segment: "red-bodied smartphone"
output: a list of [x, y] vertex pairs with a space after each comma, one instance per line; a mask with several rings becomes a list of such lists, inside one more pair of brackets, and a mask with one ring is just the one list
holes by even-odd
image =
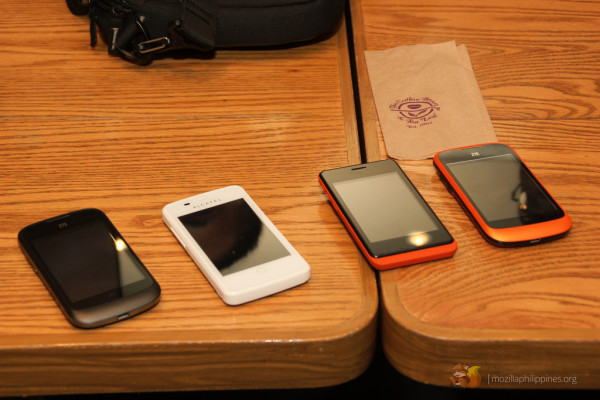
[[394, 160], [384, 160], [323, 171], [319, 176], [319, 182], [340, 218], [371, 265], [378, 270], [385, 270], [453, 256], [457, 248], [456, 242], [399, 166]]
[[567, 233], [572, 226], [572, 222], [569, 216], [549, 193], [510, 146], [498, 142], [448, 150], [437, 153], [433, 162], [438, 174], [448, 189], [455, 197], [472, 220], [485, 239], [495, 245], [504, 247], [534, 244], [561, 237]]

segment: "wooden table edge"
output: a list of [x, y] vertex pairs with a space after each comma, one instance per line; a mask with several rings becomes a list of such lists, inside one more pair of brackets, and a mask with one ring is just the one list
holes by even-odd
[[[356, 378], [370, 365], [375, 350], [378, 315], [377, 289], [373, 271], [361, 260], [361, 278], [365, 284], [365, 295], [360, 307], [354, 317], [336, 326], [298, 332], [292, 336], [265, 330], [244, 332], [237, 337], [203, 341], [202, 335], [195, 337], [188, 332], [126, 333], [114, 341], [99, 345], [85, 342], [56, 345], [44, 345], [0, 347], [0, 396], [170, 391], [199, 390], [312, 388], [338, 385]], [[126, 368], [127, 374], [118, 373]], [[234, 361], [228, 361], [228, 353]], [[53, 359], [59, 362], [47, 364]], [[159, 340], [167, 336], [169, 340]]]
[[[395, 286], [382, 280], [381, 287], [382, 339], [384, 351], [391, 364], [401, 373], [417, 381], [440, 386], [449, 386], [449, 378], [452, 367], [458, 363], [479, 367], [483, 382], [482, 387], [495, 388], [541, 388], [535, 379], [559, 379], [564, 382], [544, 382], [543, 388], [566, 388], [571, 389], [600, 388], [600, 365], [596, 362], [600, 357], [600, 328], [513, 329], [496, 329], [458, 328], [438, 326], [420, 320], [403, 307]], [[579, 361], [572, 364], [556, 365], [553, 360], [566, 351]], [[385, 306], [386, 301], [394, 304], [393, 310]], [[528, 358], [530, 354], [536, 354], [535, 360]], [[589, 363], [581, 363], [581, 359], [589, 359]], [[566, 380], [573, 376], [576, 382]], [[521, 383], [516, 379], [530, 380]]]

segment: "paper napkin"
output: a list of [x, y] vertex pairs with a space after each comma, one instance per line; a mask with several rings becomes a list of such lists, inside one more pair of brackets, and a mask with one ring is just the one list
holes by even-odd
[[365, 56], [379, 120], [388, 155], [399, 160], [414, 160], [430, 158], [437, 152], [451, 148], [498, 141], [472, 69], [467, 49], [464, 45], [458, 46], [453, 42], [429, 45], [425, 44], [398, 47], [380, 51], [366, 51]]

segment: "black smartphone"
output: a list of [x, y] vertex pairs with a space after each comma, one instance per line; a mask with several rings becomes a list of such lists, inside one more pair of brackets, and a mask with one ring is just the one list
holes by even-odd
[[433, 163], [441, 179], [449, 190], [453, 194], [484, 237], [492, 244], [503, 247], [533, 244], [560, 237], [568, 232], [572, 224], [571, 219], [510, 146], [498, 142], [443, 151], [435, 155]]
[[319, 176], [319, 181], [337, 213], [369, 262], [376, 269], [383, 270], [449, 257], [453, 255], [457, 248], [457, 243], [399, 166], [394, 160], [384, 160], [323, 171]]
[[158, 303], [161, 290], [159, 285], [103, 212], [97, 209], [83, 209], [35, 223], [24, 228], [18, 234], [19, 244], [27, 259], [58, 304], [68, 321], [79, 328], [93, 328], [123, 320], [149, 309]]

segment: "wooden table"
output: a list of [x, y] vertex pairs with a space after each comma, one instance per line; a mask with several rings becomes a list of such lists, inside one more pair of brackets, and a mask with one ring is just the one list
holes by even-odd
[[[0, 4], [0, 283], [0, 396], [65, 393], [136, 392], [213, 389], [316, 387], [346, 382], [360, 374], [370, 363], [374, 350], [378, 301], [375, 273], [366, 265], [316, 182], [320, 170], [360, 162], [345, 28], [323, 42], [288, 49], [243, 51], [218, 51], [212, 59], [161, 59], [144, 68], [107, 55], [105, 44], [89, 48], [89, 19], [71, 15], [63, 1], [54, 1], [37, 8], [26, 2], [9, 0]], [[76, 329], [67, 322], [17, 246], [17, 232], [27, 224], [87, 206], [103, 209], [162, 286], [162, 300], [154, 309], [124, 322], [93, 330]], [[238, 307], [225, 306], [161, 220], [161, 208], [170, 201], [232, 184], [241, 184], [313, 268], [310, 281], [300, 287]]]
[[399, 162], [457, 240], [459, 249], [452, 259], [384, 272], [380, 275], [384, 349], [389, 359], [398, 371], [421, 382], [448, 386], [452, 366], [459, 363], [480, 367], [481, 387], [510, 388], [599, 388], [600, 383], [600, 247], [597, 243], [600, 235], [600, 92], [597, 85], [600, 72], [600, 2], [540, 1], [421, 1], [351, 0], [351, 8], [363, 124], [368, 160], [388, 157], [381, 136], [364, 59], [364, 50], [380, 50], [405, 45], [454, 41], [467, 46], [484, 100], [499, 140], [511, 144], [570, 214], [575, 224], [566, 238], [542, 245], [515, 249], [496, 248], [485, 242], [437, 177], [430, 161]]

